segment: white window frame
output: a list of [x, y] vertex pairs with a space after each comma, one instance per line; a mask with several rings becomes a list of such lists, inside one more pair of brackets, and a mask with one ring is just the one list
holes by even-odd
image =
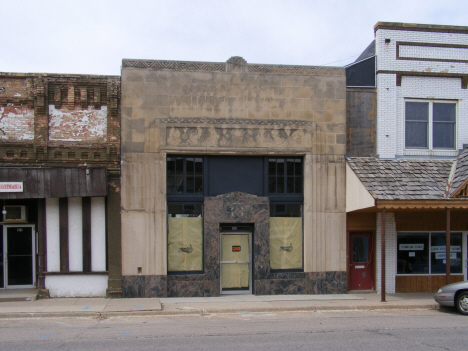
[[[454, 151], [457, 149], [458, 122], [458, 100], [447, 100], [425, 99], [404, 99], [404, 126], [403, 130], [404, 150], [407, 151], [423, 150], [440, 151]], [[429, 103], [428, 116], [427, 141], [428, 145], [425, 147], [406, 147], [406, 105], [407, 102]], [[455, 104], [455, 121], [454, 140], [454, 144], [452, 148], [434, 148], [433, 145], [433, 107], [434, 103], [440, 104], [444, 103], [449, 104]]]

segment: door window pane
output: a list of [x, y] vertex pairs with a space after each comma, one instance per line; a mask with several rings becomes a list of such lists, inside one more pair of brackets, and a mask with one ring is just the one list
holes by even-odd
[[352, 241], [353, 249], [353, 263], [367, 263], [368, 261], [368, 237], [353, 237]]

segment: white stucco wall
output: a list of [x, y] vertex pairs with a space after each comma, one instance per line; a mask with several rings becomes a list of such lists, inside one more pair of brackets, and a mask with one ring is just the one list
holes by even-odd
[[108, 284], [108, 279], [107, 275], [88, 275], [85, 274], [81, 275], [54, 275], [46, 276], [45, 281], [46, 288], [49, 289], [50, 297], [102, 297], [106, 296], [106, 291]]
[[47, 258], [47, 272], [56, 272], [60, 271], [60, 244], [59, 221], [59, 198], [47, 198], [46, 201], [46, 228]]
[[69, 246], [69, 271], [83, 271], [83, 257], [82, 218], [82, 198], [78, 197], [68, 198], [68, 212], [69, 234], [68, 242]]
[[91, 200], [91, 271], [106, 271], [106, 241], [105, 210], [105, 197], [93, 197]]

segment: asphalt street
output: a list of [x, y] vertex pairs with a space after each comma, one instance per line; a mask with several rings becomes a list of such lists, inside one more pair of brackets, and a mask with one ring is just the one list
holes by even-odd
[[341, 350], [345, 349], [368, 350], [466, 350], [468, 342], [466, 331], [468, 327], [468, 317], [459, 315], [452, 309], [440, 310], [400, 311], [350, 311], [255, 313], [245, 311], [229, 314], [154, 316], [123, 316], [100, 319], [94, 318], [22, 318], [0, 320], [0, 350], [144, 350], [303, 350]]

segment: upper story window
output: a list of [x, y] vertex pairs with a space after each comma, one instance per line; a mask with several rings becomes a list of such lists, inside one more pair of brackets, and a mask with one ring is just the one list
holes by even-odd
[[269, 158], [268, 163], [268, 189], [270, 194], [303, 194], [303, 173], [302, 158]]
[[412, 148], [435, 149], [455, 149], [456, 145], [456, 103], [451, 102], [433, 101], [406, 101], [405, 106], [405, 148]]
[[167, 156], [167, 194], [203, 194], [203, 157], [172, 156]]

